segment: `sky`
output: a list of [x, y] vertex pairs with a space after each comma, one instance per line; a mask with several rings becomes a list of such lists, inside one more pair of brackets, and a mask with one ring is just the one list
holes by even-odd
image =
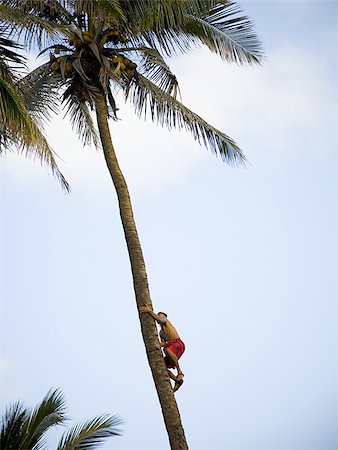
[[[244, 1], [239, 4], [253, 22], [266, 52], [262, 67], [240, 67], [224, 63], [209, 51], [200, 48], [167, 61], [179, 80], [183, 102], [209, 122], [232, 137], [244, 151], [250, 163], [244, 168], [231, 168], [195, 142], [188, 133], [165, 130], [135, 117], [132, 108], [119, 98], [119, 121], [109, 125], [117, 154], [129, 186], [148, 273], [151, 295], [155, 310], [165, 310], [187, 346], [180, 363], [186, 379], [176, 396], [190, 450], [256, 449], [303, 450], [338, 450], [337, 418], [337, 118], [338, 2], [298, 1]], [[157, 397], [146, 358], [137, 317], [128, 257], [118, 213], [116, 196], [101, 154], [93, 148], [83, 148], [61, 113], [45, 131], [59, 158], [59, 166], [73, 189], [67, 196], [44, 166], [13, 154], [0, 159], [0, 211], [1, 279], [0, 375], [2, 408], [19, 399], [32, 406], [39, 402], [51, 387], [62, 387], [73, 423], [104, 413], [117, 414], [124, 420], [123, 435], [106, 441], [103, 450], [165, 450], [169, 446]], [[62, 433], [56, 429], [49, 436], [52, 449]]]

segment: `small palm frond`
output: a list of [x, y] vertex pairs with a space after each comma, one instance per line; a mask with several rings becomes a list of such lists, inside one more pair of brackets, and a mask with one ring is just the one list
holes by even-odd
[[37, 137], [33, 129], [33, 123], [25, 104], [23, 96], [18, 92], [14, 83], [10, 80], [6, 80], [2, 77], [0, 77], [0, 126], [4, 128], [9, 128], [14, 131], [17, 135], [18, 140], [22, 141], [23, 145], [37, 144]]
[[54, 176], [58, 179], [65, 190], [69, 192], [69, 185], [60, 171], [54, 157], [54, 153], [34, 119], [28, 112], [23, 96], [12, 82], [7, 81], [0, 77], [0, 154], [14, 146], [18, 149], [19, 153], [25, 153], [26, 157], [32, 156], [39, 159], [42, 163], [47, 165], [51, 170]]
[[44, 437], [45, 434], [50, 427], [64, 423], [67, 419], [65, 415], [65, 401], [60, 389], [50, 390], [46, 395], [42, 401], [33, 411], [27, 419], [24, 426], [24, 432], [25, 436], [22, 445], [23, 449], [30, 448], [35, 449], [39, 448], [39, 445]]
[[126, 21], [126, 16], [119, 0], [76, 0], [75, 2], [72, 0], [63, 0], [64, 5], [70, 8], [74, 7], [75, 14], [78, 16], [86, 14], [88, 17], [88, 24], [83, 24], [90, 27], [91, 19], [95, 19], [99, 16], [109, 16], [110, 19], [115, 20]]
[[[224, 60], [241, 64], [246, 63], [259, 63], [263, 56], [261, 45], [253, 30], [253, 25], [247, 17], [240, 15], [240, 8], [235, 3], [225, 0], [214, 1], [202, 0], [180, 2], [180, 13], [172, 16], [172, 20], [147, 20], [149, 12], [145, 9], [144, 16], [140, 16], [139, 20], [130, 25], [135, 34], [131, 39], [134, 46], [141, 46], [142, 39], [152, 47], [161, 49], [166, 55], [170, 56], [178, 51], [185, 53], [194, 46], [205, 45], [212, 51], [218, 54]], [[151, 11], [155, 6], [147, 8]], [[177, 2], [172, 1], [172, 7]], [[163, 2], [152, 2], [155, 4]], [[133, 4], [138, 2], [130, 2]], [[166, 5], [162, 7], [170, 7]]]
[[246, 17], [240, 15], [241, 11], [237, 4], [231, 3], [226, 4], [218, 4], [206, 15], [200, 17], [192, 14], [187, 15], [188, 20], [182, 27], [183, 31], [195, 38], [196, 37], [212, 51], [216, 53], [223, 59], [229, 62], [235, 62], [239, 64], [250, 63], [259, 63], [262, 58], [262, 51], [261, 44], [253, 32], [253, 26], [250, 20]]
[[26, 58], [11, 49], [19, 50], [23, 47], [12, 40], [5, 37], [5, 31], [3, 26], [0, 26], [0, 34], [1, 32], [0, 41], [0, 62], [1, 66], [6, 65], [10, 70], [14, 70], [20, 67], [25, 67]]
[[84, 146], [89, 145], [93, 142], [94, 146], [98, 148], [100, 146], [99, 142], [99, 138], [93, 122], [91, 114], [89, 109], [85, 102], [80, 102], [77, 96], [71, 94], [70, 90], [68, 95], [66, 90], [64, 98], [66, 112], [65, 116], [68, 114], [70, 118], [71, 125], [82, 141]]
[[58, 91], [62, 84], [62, 80], [50, 70], [50, 63], [46, 63], [31, 72], [26, 76], [20, 79], [16, 84], [17, 88], [21, 92], [25, 99], [26, 106], [37, 121], [41, 119], [50, 120], [51, 116], [51, 113], [57, 113], [59, 104], [59, 96]]
[[176, 26], [176, 24], [181, 22], [184, 12], [184, 3], [180, 0], [163, 0], [159, 1], [147, 0], [136, 0], [132, 1], [126, 0], [120, 0], [124, 10], [128, 18], [128, 24], [133, 32], [141, 28], [146, 31], [158, 31], [162, 29], [168, 29]]
[[141, 73], [156, 84], [163, 90], [169, 94], [176, 98], [177, 91], [178, 87], [178, 82], [176, 76], [173, 74], [161, 55], [156, 49], [152, 48], [142, 47], [141, 50], [143, 56], [138, 67], [139, 72]]
[[141, 118], [142, 114], [146, 119], [148, 109], [150, 109], [151, 119], [155, 122], [170, 129], [175, 128], [181, 129], [183, 128], [191, 132], [195, 140], [209, 148], [215, 154], [219, 156], [230, 165], [237, 165], [245, 162], [245, 158], [241, 150], [231, 138], [224, 133], [218, 130], [209, 124], [199, 116], [169, 95], [153, 83], [141, 75], [137, 75], [137, 79], [131, 81], [129, 88], [128, 97], [135, 107], [136, 112]]
[[28, 415], [27, 411], [20, 402], [17, 402], [5, 410], [5, 413], [1, 419], [0, 428], [0, 450], [16, 450], [22, 448], [22, 444], [24, 436], [24, 425], [27, 419]]
[[[141, 47], [145, 45], [154, 48], [159, 49], [169, 56], [178, 51], [185, 52], [191, 47], [191, 43], [186, 39], [182, 39], [182, 35], [179, 31], [180, 24], [184, 22], [184, 15], [186, 11], [185, 1], [177, 0], [163, 0], [159, 1], [147, 0], [137, 0], [133, 1], [125, 0], [120, 0], [128, 18], [128, 22], [125, 30], [125, 34], [133, 47]], [[200, 3], [200, 0], [196, 0], [196, 3]]]
[[122, 424], [122, 420], [118, 416], [104, 415], [95, 418], [84, 423], [76, 425], [63, 435], [58, 445], [57, 450], [90, 450], [95, 448], [103, 442], [108, 437], [121, 435], [121, 431], [118, 427]]
[[[11, 34], [19, 39], [23, 35], [24, 44], [30, 48], [32, 44], [36, 43], [41, 47], [42, 45], [46, 46], [49, 41], [49, 38], [54, 38], [62, 33], [66, 24], [59, 21], [52, 20], [47, 14], [45, 16], [42, 12], [38, 12], [38, 2], [23, 0], [2, 0], [0, 7], [0, 22], [7, 24], [11, 27]], [[62, 17], [59, 13], [56, 17]]]
[[121, 5], [121, 4], [120, 0], [97, 0], [95, 1], [99, 3], [100, 9], [101, 9], [109, 14], [109, 17], [118, 20], [123, 21], [127, 21], [127, 17]]
[[157, 49], [169, 57], [175, 54], [188, 52], [194, 44], [194, 39], [188, 39], [181, 30], [173, 29], [172, 28], [166, 29], [164, 28], [157, 32], [151, 31], [147, 31], [142, 28], [140, 28], [139, 32], [128, 36], [130, 42], [133, 47], [141, 47], [145, 45], [149, 47]]
[[37, 56], [38, 59], [41, 55], [42, 55], [48, 51], [54, 50], [61, 50], [64, 52], [72, 52], [74, 51], [70, 48], [62, 44], [53, 44], [43, 49]]
[[14, 130], [8, 129], [0, 129], [0, 156], [4, 154], [7, 151], [16, 150], [18, 154], [22, 154], [27, 158], [38, 159], [42, 165], [46, 165], [51, 171], [53, 175], [60, 182], [61, 186], [66, 192], [70, 192], [70, 186], [69, 184], [61, 172], [55, 160], [55, 154], [37, 125], [32, 120], [31, 127], [33, 133], [36, 137], [36, 141], [24, 145]]
[[186, 14], [191, 13], [199, 15], [203, 14], [215, 6], [220, 1], [216, 0], [163, 0], [159, 1], [149, 0], [119, 0], [128, 18], [128, 26], [134, 35], [142, 30], [146, 32], [152, 32], [156, 33], [162, 30], [178, 29], [181, 23], [185, 21]]

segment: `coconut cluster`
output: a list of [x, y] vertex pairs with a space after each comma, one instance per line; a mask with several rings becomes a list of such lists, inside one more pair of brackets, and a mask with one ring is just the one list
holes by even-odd
[[116, 76], [124, 75], [129, 79], [130, 79], [134, 76], [137, 65], [126, 57], [119, 55], [121, 56], [114, 57], [111, 61], [112, 67]]
[[83, 45], [92, 43], [93, 41], [93, 36], [91, 32], [82, 32], [82, 39], [76, 34], [75, 33], [70, 37], [68, 41], [70, 45], [75, 46], [75, 48], [80, 49]]
[[[108, 42], [112, 42], [113, 44], [124, 43], [127, 41], [116, 28], [108, 28], [103, 32], [99, 41], [99, 45], [102, 46]], [[93, 40], [93, 34], [88, 31], [82, 33], [82, 39], [75, 33], [70, 37], [68, 41], [70, 45], [75, 46], [75, 48], [79, 49], [85, 44], [90, 44]]]
[[125, 43], [128, 41], [121, 34], [117, 28], [111, 27], [110, 27], [103, 32], [102, 37], [100, 43], [102, 46], [108, 42], [111, 42], [116, 45], [116, 44], [121, 43]]
[[[116, 78], [122, 76], [122, 77], [129, 80], [134, 76], [137, 65], [127, 58], [117, 53], [116, 56], [111, 59], [111, 67]], [[74, 57], [64, 56], [57, 57], [61, 50], [56, 46], [53, 53], [50, 54], [51, 65], [52, 71], [60, 73], [64, 77], [70, 77], [73, 72], [73, 65]], [[93, 42], [93, 36], [91, 32], [83, 32], [79, 34], [83, 37], [81, 38], [75, 33], [69, 38], [68, 43], [78, 49], [79, 49]], [[116, 43], [121, 42], [121, 38], [119, 31], [116, 29], [111, 28], [105, 31], [101, 39], [100, 46], [109, 41]]]
[[[62, 56], [58, 58], [57, 59], [55, 55], [51, 54], [50, 57], [51, 63], [52, 61], [51, 67], [54, 72], [58, 72], [59, 73], [64, 74], [64, 76], [69, 77], [72, 75], [73, 71], [73, 67], [71, 59], [66, 57], [67, 56]], [[60, 52], [55, 51], [56, 55]]]

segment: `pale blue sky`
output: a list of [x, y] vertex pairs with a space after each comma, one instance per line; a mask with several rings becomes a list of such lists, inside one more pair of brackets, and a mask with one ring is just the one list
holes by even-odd
[[[169, 132], [134, 118], [129, 107], [119, 103], [121, 122], [111, 124], [113, 139], [131, 191], [155, 309], [166, 311], [187, 345], [181, 364], [187, 380], [177, 396], [190, 450], [235, 449], [332, 450], [338, 449], [337, 422], [337, 224], [337, 113], [338, 3], [305, 1], [240, 2], [253, 21], [266, 50], [266, 60], [262, 68], [236, 67], [223, 63], [201, 48], [170, 63], [179, 80], [184, 103], [235, 139], [244, 150], [250, 162], [247, 168], [231, 169], [195, 143], [188, 133]], [[108, 440], [103, 450], [160, 450], [168, 448], [162, 417], [145, 355], [135, 307], [128, 258], [118, 214], [115, 194], [102, 158], [94, 149], [82, 148], [61, 115], [47, 131], [54, 148], [62, 158], [60, 165], [72, 187], [71, 196], [65, 195], [50, 174], [36, 163], [12, 156], [1, 159], [1, 342], [0, 369], [2, 406], [19, 398], [30, 404], [36, 404], [52, 385], [63, 389], [74, 422], [104, 413], [119, 414], [125, 421], [123, 437]], [[60, 435], [53, 432], [51, 442]]]

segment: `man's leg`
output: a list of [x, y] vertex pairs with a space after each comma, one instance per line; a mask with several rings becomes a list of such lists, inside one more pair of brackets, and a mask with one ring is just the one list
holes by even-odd
[[176, 356], [170, 349], [166, 349], [166, 354], [173, 364], [177, 370], [177, 376], [175, 381], [179, 383], [182, 379], [183, 380], [184, 375], [181, 370], [179, 365], [178, 360]]
[[169, 377], [176, 382], [177, 381], [177, 377], [169, 370], [167, 370], [168, 372]]

